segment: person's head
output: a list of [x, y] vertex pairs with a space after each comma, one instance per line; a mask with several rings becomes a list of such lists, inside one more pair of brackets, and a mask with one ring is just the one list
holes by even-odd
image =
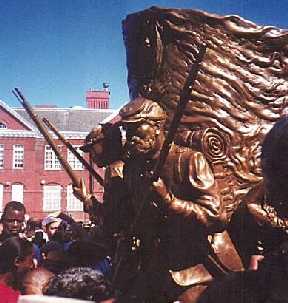
[[11, 201], [6, 204], [6, 205], [3, 211], [2, 217], [1, 218], [1, 222], [3, 225], [3, 233], [8, 236], [17, 236], [22, 231], [24, 224], [26, 211], [25, 207], [21, 202], [15, 201]]
[[284, 116], [276, 122], [272, 128], [265, 137], [262, 146], [261, 158], [261, 162], [262, 170], [268, 192], [271, 197], [268, 198], [277, 201], [278, 198], [287, 200], [288, 188], [287, 189], [288, 175], [288, 116]]
[[68, 261], [65, 254], [63, 245], [57, 241], [49, 241], [41, 247], [41, 252], [43, 260], [41, 264], [46, 269], [54, 273], [58, 273], [67, 268], [68, 262]]
[[58, 230], [59, 230], [62, 220], [59, 218], [51, 216], [47, 216], [42, 222], [43, 229], [44, 229], [49, 239], [49, 240], [53, 238]]
[[113, 297], [112, 288], [110, 284], [104, 277], [102, 273], [96, 270], [94, 270], [88, 267], [75, 267], [67, 270], [57, 275], [50, 280], [44, 294], [54, 296], [79, 299], [86, 300], [95, 301], [97, 302], [107, 300]]
[[80, 149], [85, 152], [89, 152], [92, 159], [98, 167], [102, 167], [106, 166], [115, 161], [120, 159], [122, 156], [122, 138], [120, 130], [117, 125], [113, 125], [109, 123], [105, 123], [107, 124], [100, 125], [92, 129], [88, 135], [86, 136], [84, 144]]
[[121, 117], [121, 122], [126, 131], [126, 143], [124, 148], [126, 157], [134, 157], [155, 158], [157, 153], [161, 148], [164, 141], [164, 125], [166, 121], [166, 113], [158, 103], [151, 100], [139, 97], [126, 105], [120, 110], [119, 114]]
[[83, 267], [87, 266], [91, 267], [96, 265], [108, 255], [108, 250], [106, 246], [102, 242], [93, 240], [79, 240], [71, 243], [71, 244], [67, 250], [67, 255], [71, 261], [74, 265], [74, 266]]
[[7, 239], [1, 244], [0, 249], [0, 275], [5, 273], [14, 272], [22, 274], [30, 270], [34, 267], [33, 256], [33, 248], [32, 243], [25, 239], [17, 237], [12, 237]]
[[49, 281], [54, 275], [53, 273], [42, 267], [37, 268], [31, 271], [27, 272], [23, 279], [23, 293], [28, 295], [31, 294], [37, 294], [42, 295], [44, 290], [47, 285]]
[[35, 231], [41, 229], [42, 227], [41, 220], [33, 219], [35, 218], [30, 218], [27, 222], [26, 227], [26, 231], [25, 233], [27, 238], [28, 238], [32, 239], [35, 235]]

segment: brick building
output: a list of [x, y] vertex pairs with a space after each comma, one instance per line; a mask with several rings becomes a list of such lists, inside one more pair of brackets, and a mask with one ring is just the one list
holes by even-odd
[[[75, 198], [72, 193], [71, 181], [67, 174], [62, 168], [57, 158], [28, 115], [23, 108], [12, 108], [4, 102], [0, 100], [0, 212], [6, 203], [12, 200], [23, 202], [30, 217], [42, 218], [47, 214], [61, 209], [66, 211], [78, 220], [87, 220], [87, 215], [83, 213], [82, 203]], [[38, 106], [33, 108], [39, 117], [46, 117], [71, 144], [77, 148], [81, 146], [85, 137], [92, 127], [111, 120], [115, 115], [115, 110], [109, 109], [109, 92], [105, 89], [101, 91], [87, 91], [86, 96], [86, 108], [79, 107], [65, 108]], [[77, 176], [82, 177], [88, 182], [89, 175], [78, 160], [60, 141], [55, 139], [55, 143], [59, 146], [61, 153], [68, 161]], [[93, 182], [94, 190], [101, 200], [103, 189], [97, 183]], [[104, 172], [97, 170], [101, 175]]]

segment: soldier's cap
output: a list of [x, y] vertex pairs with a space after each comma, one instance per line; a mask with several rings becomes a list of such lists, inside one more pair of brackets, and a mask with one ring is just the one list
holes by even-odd
[[128, 123], [134, 123], [141, 122], [144, 120], [160, 121], [166, 119], [166, 113], [158, 103], [152, 100], [141, 97], [137, 97], [137, 98], [131, 101], [127, 104], [120, 110], [119, 114], [121, 118], [121, 123], [125, 124]]
[[99, 142], [104, 139], [104, 135], [101, 129], [101, 127], [96, 127], [98, 128], [93, 128], [86, 137], [84, 141], [84, 144], [79, 148], [84, 152], [89, 152], [90, 148], [95, 144], [98, 142]]

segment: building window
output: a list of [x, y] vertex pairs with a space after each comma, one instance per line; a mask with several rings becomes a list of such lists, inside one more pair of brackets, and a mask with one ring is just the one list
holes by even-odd
[[83, 211], [83, 203], [78, 199], [74, 196], [73, 192], [72, 185], [68, 185], [67, 188], [67, 211]]
[[0, 211], [4, 210], [3, 209], [3, 196], [4, 188], [3, 184], [0, 184]]
[[57, 211], [61, 209], [61, 186], [59, 185], [46, 185], [44, 186], [43, 187], [43, 211]]
[[0, 129], [6, 129], [7, 127], [7, 125], [5, 123], [1, 122], [0, 123]]
[[[83, 170], [83, 166], [81, 162], [76, 158], [72, 152], [68, 149], [67, 160], [73, 170]], [[78, 152], [82, 157], [83, 155], [83, 151], [80, 150], [80, 146], [74, 146], [74, 147]]]
[[24, 166], [24, 146], [22, 145], [16, 144], [18, 145], [13, 145], [13, 168], [16, 169], [22, 169]]
[[3, 169], [4, 167], [4, 145], [2, 144], [0, 144], [0, 169]]
[[[45, 162], [44, 166], [45, 170], [59, 170], [61, 169], [61, 165], [55, 153], [49, 145], [46, 145], [45, 148]], [[59, 146], [58, 147], [59, 149]]]
[[24, 196], [23, 194], [24, 190], [23, 190], [24, 188], [22, 184], [13, 184], [12, 187], [12, 201], [17, 201], [23, 203], [23, 196]]

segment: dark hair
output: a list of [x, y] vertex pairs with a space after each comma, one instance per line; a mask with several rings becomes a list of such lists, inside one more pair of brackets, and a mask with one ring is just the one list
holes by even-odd
[[39, 219], [30, 218], [27, 222], [27, 229], [33, 230], [35, 231], [37, 229], [41, 229], [42, 227], [42, 221]]
[[288, 170], [288, 116], [284, 116], [276, 122], [272, 128], [265, 137], [262, 145], [261, 162], [263, 173], [266, 180], [267, 189], [272, 195], [278, 191], [284, 192], [283, 191], [287, 192]]
[[26, 209], [23, 203], [16, 201], [11, 201], [6, 204], [1, 217], [1, 222], [2, 222], [4, 218], [5, 218], [8, 211], [11, 210], [23, 211], [25, 215], [26, 213]]
[[0, 274], [4, 274], [5, 273], [14, 271], [15, 267], [15, 263], [16, 259], [21, 261], [25, 259], [25, 257], [31, 254], [32, 254], [32, 243], [25, 239], [17, 237], [11, 237], [4, 241], [0, 246]]
[[49, 295], [61, 297], [72, 298], [94, 301], [96, 302], [109, 299], [109, 298], [113, 297], [111, 285], [107, 281], [102, 273], [96, 270], [92, 269], [88, 267], [75, 267], [67, 270], [57, 275], [52, 279], [49, 282], [44, 294]]

